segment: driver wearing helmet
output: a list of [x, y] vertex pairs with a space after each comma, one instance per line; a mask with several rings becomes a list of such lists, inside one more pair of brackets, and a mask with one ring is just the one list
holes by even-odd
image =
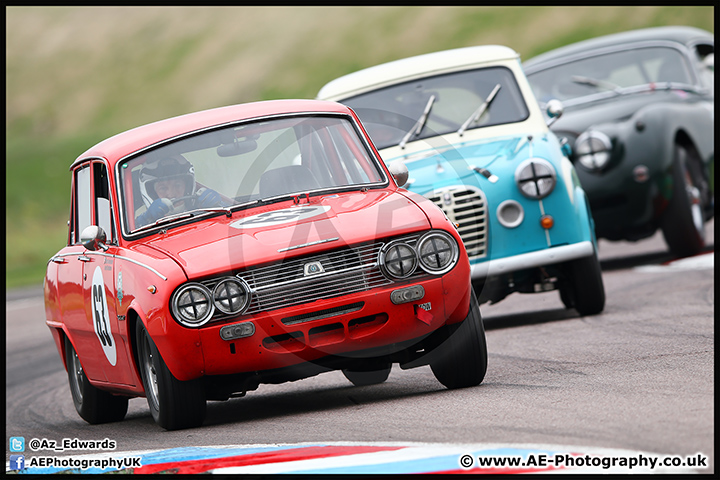
[[142, 168], [139, 177], [140, 193], [146, 210], [135, 218], [137, 227], [149, 224], [167, 215], [181, 212], [195, 208], [206, 208], [222, 206], [222, 201], [218, 192], [207, 188], [196, 189], [193, 165], [180, 155], [177, 155], [146, 163]]

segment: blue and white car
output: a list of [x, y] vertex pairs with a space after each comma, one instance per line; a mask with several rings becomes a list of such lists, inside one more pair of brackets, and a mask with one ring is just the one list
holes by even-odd
[[[346, 104], [357, 113], [384, 160], [395, 171], [408, 170], [409, 177], [404, 187], [431, 199], [457, 227], [466, 247], [472, 267], [471, 279], [480, 302], [499, 302], [512, 292], [529, 293], [559, 290], [564, 305], [583, 315], [597, 314], [604, 309], [605, 296], [593, 222], [587, 197], [568, 158], [569, 150], [550, 130], [523, 72], [518, 53], [505, 46], [475, 46], [415, 56], [364, 69], [333, 80], [322, 87], [316, 97]], [[547, 112], [551, 122], [562, 113], [562, 104], [551, 102]]]

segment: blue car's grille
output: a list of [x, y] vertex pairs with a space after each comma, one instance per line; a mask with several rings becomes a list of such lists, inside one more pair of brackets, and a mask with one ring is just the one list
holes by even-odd
[[433, 191], [425, 195], [430, 200], [443, 210], [452, 223], [456, 224], [470, 259], [484, 258], [487, 254], [488, 225], [487, 216], [487, 201], [481, 189], [465, 186], [453, 186]]

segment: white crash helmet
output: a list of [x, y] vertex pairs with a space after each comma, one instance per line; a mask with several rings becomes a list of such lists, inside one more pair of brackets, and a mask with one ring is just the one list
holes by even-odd
[[181, 155], [171, 156], [152, 161], [144, 164], [140, 172], [139, 181], [141, 195], [145, 206], [149, 208], [153, 201], [158, 198], [154, 188], [155, 181], [164, 180], [175, 178], [181, 178], [186, 182], [185, 195], [195, 195], [194, 166]]

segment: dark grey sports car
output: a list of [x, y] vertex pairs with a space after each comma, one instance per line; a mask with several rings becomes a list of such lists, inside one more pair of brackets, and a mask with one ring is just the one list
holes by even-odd
[[597, 236], [613, 240], [638, 240], [652, 235], [660, 228], [671, 252], [679, 256], [696, 254], [705, 246], [704, 223], [714, 215], [714, 189], [713, 178], [714, 154], [714, 34], [697, 28], [675, 26], [644, 29], [604, 36], [559, 48], [526, 61], [523, 65], [536, 97], [542, 106], [552, 99], [561, 100], [565, 114], [551, 126], [558, 136], [566, 138], [573, 150], [571, 158], [589, 199]]

